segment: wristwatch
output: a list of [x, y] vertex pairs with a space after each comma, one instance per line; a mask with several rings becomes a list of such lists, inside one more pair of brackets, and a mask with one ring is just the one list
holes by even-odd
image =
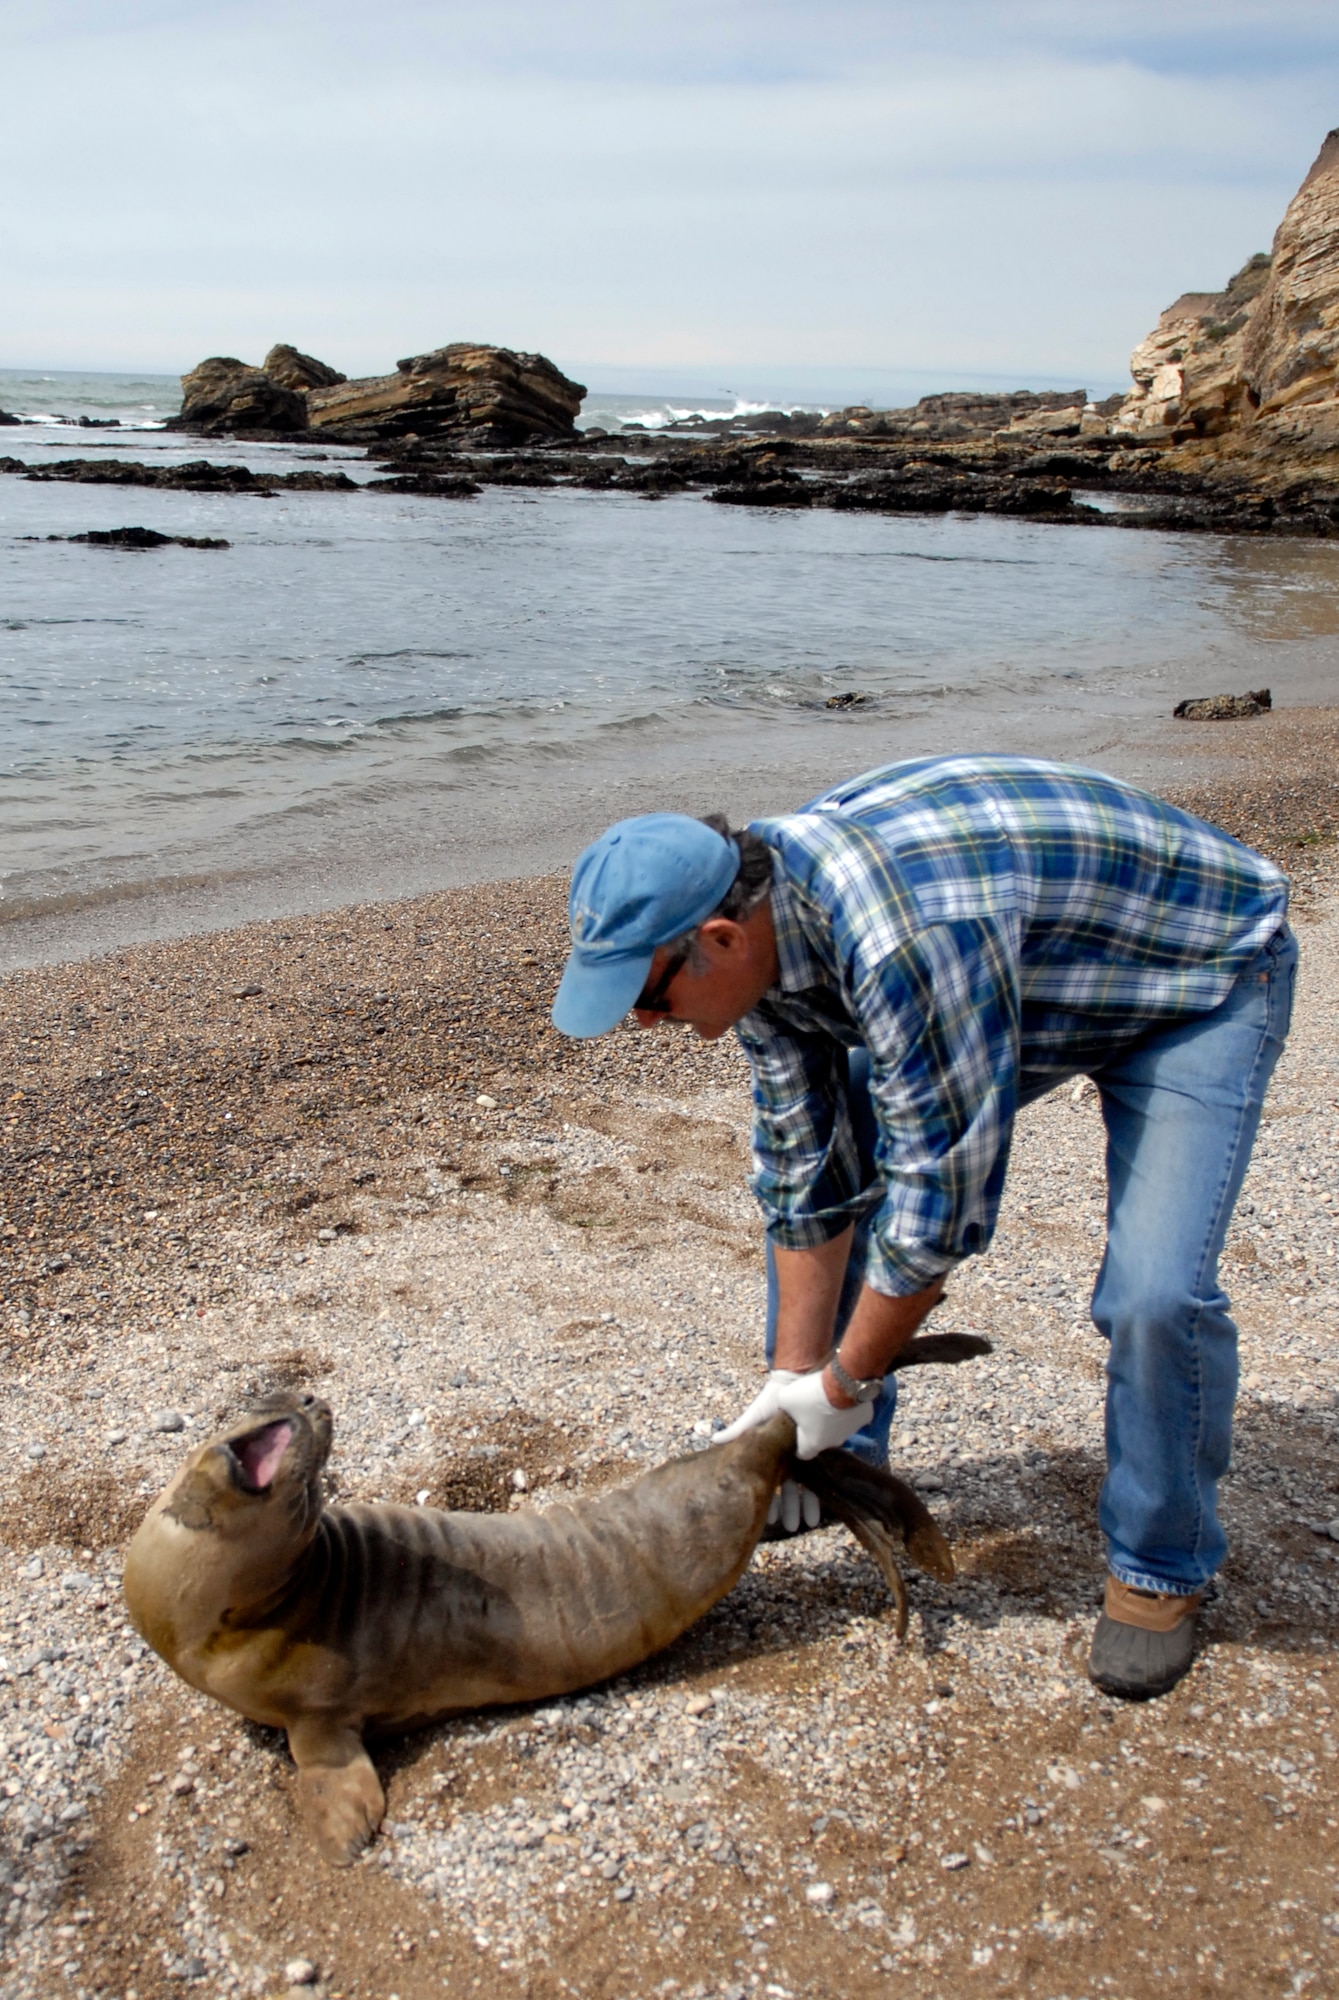
[[827, 1363], [835, 1382], [842, 1392], [856, 1403], [873, 1401], [883, 1386], [883, 1376], [862, 1379], [853, 1377], [841, 1364], [838, 1354], [834, 1349]]

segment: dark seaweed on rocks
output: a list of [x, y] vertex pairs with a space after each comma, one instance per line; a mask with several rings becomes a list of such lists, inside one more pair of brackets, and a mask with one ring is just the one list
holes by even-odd
[[13, 457], [0, 458], [0, 471], [28, 478], [263, 495], [280, 491], [375, 492], [447, 499], [468, 498], [485, 486], [627, 492], [653, 498], [692, 492], [723, 505], [899, 514], [981, 513], [1104, 528], [1331, 537], [1339, 533], [1339, 493], [1317, 479], [1267, 491], [1199, 477], [1170, 462], [1165, 452], [1109, 435], [1107, 421], [1098, 420], [1095, 434], [1066, 436], [1059, 448], [1038, 430], [1000, 431], [990, 440], [860, 434], [688, 440], [665, 434], [637, 439], [585, 435], [504, 452], [477, 450], [465, 432], [380, 440], [373, 448], [383, 476], [361, 484], [345, 473], [310, 470], [276, 473], [202, 460], [167, 467], [117, 460], [66, 459], [39, 466]]
[[204, 492], [230, 492], [264, 494], [275, 490], [358, 491], [358, 484], [343, 472], [301, 471], [287, 473], [255, 472], [244, 466], [198, 460], [176, 465], [153, 466], [137, 461], [68, 459], [37, 465], [11, 458], [0, 459], [0, 472], [16, 473], [36, 482], [58, 481]]
[[478, 495], [483, 489], [477, 481], [467, 476], [454, 476], [426, 473], [414, 473], [375, 479], [367, 483], [369, 491], [394, 494], [414, 494], [446, 498], [468, 498]]
[[94, 530], [65, 537], [47, 537], [76, 543], [130, 550], [147, 550], [174, 545], [190, 549], [213, 550], [229, 549], [232, 544], [220, 538], [167, 535], [141, 526], [131, 526], [109, 530]]
[[139, 526], [107, 530], [95, 530], [70, 535], [50, 534], [44, 536], [26, 535], [15, 538], [21, 542], [72, 543], [124, 550], [143, 551], [174, 545], [192, 549], [213, 550], [228, 550], [232, 545], [226, 538], [175, 536]]

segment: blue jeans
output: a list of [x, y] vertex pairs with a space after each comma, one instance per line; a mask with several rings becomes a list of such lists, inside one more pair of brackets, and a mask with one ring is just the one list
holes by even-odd
[[1092, 1301], [1093, 1320], [1108, 1342], [1106, 1420], [1107, 1473], [1098, 1510], [1111, 1574], [1132, 1587], [1182, 1595], [1199, 1592], [1220, 1566], [1228, 1546], [1217, 1515], [1217, 1485], [1228, 1468], [1237, 1380], [1237, 1333], [1218, 1279], [1218, 1258], [1250, 1158], [1266, 1089], [1291, 1024], [1297, 945], [1286, 926], [1241, 974], [1226, 1000], [1214, 1012], [1142, 1039], [1094, 1073], [1107, 1132], [1108, 1240]]
[[[1237, 1379], [1236, 1329], [1218, 1280], [1217, 1263], [1250, 1157], [1265, 1093], [1291, 1023], [1297, 944], [1286, 925], [1243, 972], [1219, 1008], [1140, 1038], [1094, 1072], [1107, 1133], [1108, 1243], [1092, 1299], [1093, 1320], [1108, 1342], [1106, 1432], [1108, 1470], [1098, 1509], [1111, 1573], [1132, 1587], [1184, 1595], [1200, 1591], [1222, 1563], [1227, 1544], [1217, 1516], [1217, 1486], [1228, 1467]], [[862, 1049], [851, 1056], [851, 1093], [862, 1167], [873, 1183], [873, 1114], [868, 1095], [868, 1057]], [[897, 1379], [888, 1377], [869, 1426], [850, 1443], [863, 1456], [885, 1460]], [[857, 1226], [837, 1319], [839, 1338], [859, 1292], [872, 1205]], [[775, 1340], [776, 1286], [769, 1245], [767, 1353], [770, 1362]], [[1024, 1080], [1022, 1103], [1045, 1093], [1058, 1079]]]

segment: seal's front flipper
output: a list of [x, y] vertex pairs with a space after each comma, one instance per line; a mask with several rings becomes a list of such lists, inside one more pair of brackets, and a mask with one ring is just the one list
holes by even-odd
[[311, 1718], [295, 1723], [288, 1732], [290, 1750], [299, 1771], [299, 1799], [301, 1813], [323, 1858], [335, 1866], [349, 1865], [381, 1826], [386, 1796], [357, 1731]]

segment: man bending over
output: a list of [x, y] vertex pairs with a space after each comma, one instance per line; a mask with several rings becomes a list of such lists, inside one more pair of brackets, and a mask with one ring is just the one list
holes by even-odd
[[[578, 859], [570, 892], [572, 951], [552, 1010], [556, 1026], [574, 1037], [605, 1033], [631, 1010], [644, 1028], [674, 1018], [712, 1040], [734, 1027], [753, 1070], [753, 1188], [767, 1221], [766, 1384], [724, 1438], [786, 1410], [797, 1422], [800, 1459], [842, 1444], [884, 1461], [897, 1388], [888, 1368], [940, 1297], [951, 1268], [992, 1241], [1017, 1109], [1077, 1074], [1095, 1080], [1107, 1133], [1108, 1235], [1091, 1311], [1107, 1343], [1106, 1472], [1099, 1509], [1109, 1573], [1088, 1670], [1105, 1691], [1137, 1699], [1167, 1692], [1190, 1667], [1201, 1596], [1227, 1551], [1215, 1500], [1228, 1464], [1237, 1376], [1236, 1334], [1216, 1266], [1290, 1017], [1296, 958], [1281, 871], [1216, 829], [1137, 789], [1096, 773], [1018, 757], [954, 756], [902, 762], [838, 785], [797, 812], [730, 833], [724, 820], [655, 813], [618, 823]], [[794, 1488], [785, 1525], [801, 1525]]]

